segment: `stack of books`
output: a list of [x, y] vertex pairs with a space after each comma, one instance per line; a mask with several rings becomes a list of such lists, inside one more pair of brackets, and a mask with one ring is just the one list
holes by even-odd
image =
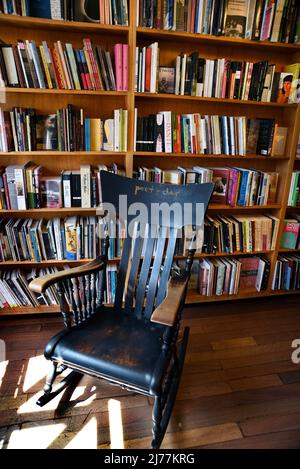
[[[43, 269], [37, 269], [35, 268], [30, 271], [12, 270], [14, 271], [4, 271], [0, 272], [0, 308], [3, 309], [34, 306], [59, 306], [59, 299], [56, 290], [54, 286], [48, 288], [44, 294], [36, 294], [29, 289], [30, 282], [36, 278], [49, 274], [59, 272], [55, 266]], [[108, 264], [106, 272], [106, 288], [104, 292], [104, 303], [112, 304], [114, 301], [116, 289], [117, 271], [117, 266], [114, 264]], [[80, 282], [78, 286], [79, 290], [79, 295], [81, 296], [82, 283]], [[68, 301], [68, 292], [64, 292], [64, 293]], [[70, 268], [67, 264], [64, 268]], [[96, 283], [96, 289], [99, 287]]]
[[85, 117], [83, 109], [76, 109], [71, 105], [64, 109], [59, 109], [55, 113], [47, 115], [38, 115], [34, 109], [30, 109], [14, 108], [10, 111], [3, 111], [0, 107], [0, 152], [8, 152], [13, 151], [18, 152], [44, 150], [61, 151], [100, 151], [123, 152], [127, 151], [128, 119], [128, 110], [116, 109], [112, 118], [110, 119], [91, 118]]
[[31, 306], [44, 306], [59, 305], [59, 300], [55, 289], [53, 286], [47, 289], [46, 293], [40, 294], [36, 294], [29, 289], [29, 285], [31, 281], [38, 277], [57, 272], [57, 267], [50, 267], [45, 269], [33, 269], [28, 272], [18, 270], [8, 271], [2, 271], [0, 274], [0, 308], [11, 308]]
[[66, 208], [96, 208], [101, 201], [102, 197], [100, 179], [100, 170], [110, 171], [116, 174], [125, 175], [125, 170], [114, 164], [110, 167], [103, 165], [99, 165], [97, 169], [93, 170], [90, 165], [81, 165], [80, 170], [64, 171], [58, 176], [42, 176], [42, 167], [32, 163], [27, 163], [23, 165], [11, 165], [0, 171], [0, 208], [6, 210], [22, 210], [42, 208], [49, 208], [53, 209]]
[[227, 216], [221, 215], [219, 216], [206, 216], [203, 228], [200, 235], [201, 239], [201, 248], [198, 252], [210, 254], [224, 253], [233, 254], [231, 253], [242, 252], [249, 253], [258, 251], [273, 250], [275, 249], [279, 225], [279, 219], [271, 215], [243, 215]]
[[184, 32], [250, 39], [264, 41], [296, 43], [300, 43], [300, 10], [299, 5], [296, 1], [282, 0], [275, 1], [271, 0], [250, 0], [246, 1], [228, 0], [222, 0], [213, 2], [202, 0], [173, 0], [166, 2], [162, 2], [154, 0], [138, 0], [137, 24], [144, 27]]
[[204, 296], [236, 295], [240, 292], [244, 290], [260, 291], [265, 290], [267, 286], [270, 268], [270, 263], [268, 260], [258, 256], [251, 256], [242, 258], [224, 258], [204, 259], [200, 261], [199, 278], [199, 293]]
[[245, 156], [246, 154], [268, 156], [283, 156], [285, 151], [288, 128], [278, 126], [273, 119], [248, 119], [244, 116], [228, 116], [192, 114], [177, 114], [171, 111], [164, 111], [147, 116], [140, 117], [136, 109], [135, 116], [135, 151], [141, 151], [175, 153], [210, 154], [218, 155]]
[[166, 66], [159, 66], [159, 51], [157, 41], [148, 47], [136, 48], [136, 75], [135, 90], [139, 92], [162, 93], [203, 97], [209, 97], [269, 102], [292, 103], [299, 102], [299, 63], [287, 66], [278, 70], [275, 65], [267, 61], [253, 62], [232, 61], [224, 58], [214, 59], [207, 59], [199, 57], [199, 52], [194, 52], [190, 55], [184, 54], [178, 55], [172, 67]]
[[96, 23], [118, 25], [124, 25], [128, 26], [128, 0], [102, 0], [99, 2], [96, 0], [89, 1], [69, 0], [0, 0], [0, 12], [6, 14], [29, 16], [57, 20], [63, 20]]
[[234, 206], [252, 206], [257, 205], [264, 206], [268, 204], [276, 202], [276, 198], [279, 173], [275, 172], [265, 172], [257, 170], [233, 167], [213, 168], [207, 168], [196, 166], [190, 168], [179, 167], [173, 170], [163, 170], [157, 167], [151, 169], [144, 167], [139, 167], [134, 175], [137, 179], [168, 184], [182, 184], [214, 182], [215, 187], [211, 201], [213, 203]]
[[295, 207], [300, 206], [300, 171], [293, 171], [292, 176], [289, 194], [288, 201], [288, 206], [292, 206]]
[[36, 220], [30, 219], [6, 220], [2, 219], [0, 222], [0, 262], [14, 261], [18, 262], [29, 261], [39, 262], [53, 260], [61, 260], [76, 261], [86, 259], [93, 259], [103, 254], [103, 241], [107, 235], [110, 236], [110, 242], [108, 254], [108, 259], [113, 259], [121, 256], [124, 236], [124, 232], [119, 221], [114, 228], [105, 218], [92, 216], [88, 217], [82, 217], [74, 216], [63, 219], [55, 218], [48, 220], [42, 219]]
[[274, 275], [272, 283], [272, 290], [300, 290], [300, 255], [279, 255], [276, 263]]
[[117, 91], [128, 91], [128, 44], [115, 44], [114, 49], [114, 60], [112, 61], [110, 52], [99, 46], [94, 46], [89, 38], [83, 40], [83, 48], [74, 48], [71, 43], [64, 44], [60, 41], [55, 42], [53, 46], [49, 46], [45, 40], [41, 45], [37, 45], [34, 40], [18, 41], [17, 45], [0, 44], [0, 87], [13, 87], [47, 89], [74, 90]]

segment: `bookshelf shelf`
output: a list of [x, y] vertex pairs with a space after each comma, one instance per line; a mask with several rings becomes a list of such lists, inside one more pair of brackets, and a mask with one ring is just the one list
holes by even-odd
[[100, 91], [78, 90], [72, 90], [50, 89], [23, 88], [0, 88], [0, 93], [9, 95], [13, 94], [23, 94], [27, 95], [29, 94], [41, 96], [45, 95], [51, 99], [51, 95], [59, 95], [63, 96], [64, 95], [71, 96], [75, 95], [87, 97], [86, 96], [100, 97], [103, 96], [109, 97], [107, 96], [123, 98], [127, 97], [128, 92], [118, 91], [120, 92], [114, 91]]
[[227, 37], [183, 32], [159, 30], [142, 27], [137, 27], [137, 37], [145, 39], [177, 41], [194, 42], [194, 43], [210, 45], [228, 45], [233, 47], [246, 48], [250, 48], [254, 50], [262, 50], [267, 53], [269, 51], [275, 51], [278, 53], [296, 52], [300, 51], [300, 45], [296, 44], [282, 43], [266, 41], [255, 41], [243, 39]]
[[[143, 47], [157, 41], [161, 50], [161, 66], [171, 66], [177, 54], [184, 53], [189, 55], [196, 50], [206, 58], [225, 58], [234, 61], [248, 61], [253, 63], [265, 60], [279, 67], [300, 62], [300, 44], [275, 43], [181, 32], [150, 29], [136, 26], [136, 0], [130, 2], [129, 27], [43, 19], [0, 14], [1, 38], [8, 44], [15, 44], [18, 39], [30, 38], [40, 44], [44, 40], [52, 43], [59, 39], [79, 47], [84, 37], [90, 37], [93, 42], [109, 49], [113, 43], [129, 43], [129, 73], [128, 92], [61, 90], [26, 88], [0, 88], [0, 105], [5, 111], [17, 107], [34, 108], [47, 115], [69, 104], [83, 108], [89, 117], [99, 117], [103, 109], [108, 119], [117, 107], [128, 109], [128, 152], [72, 152], [44, 151], [0, 153], [0, 167], [15, 164], [23, 164], [29, 160], [44, 167], [46, 175], [60, 175], [61, 171], [77, 169], [82, 164], [90, 164], [93, 168], [100, 164], [117, 164], [124, 167], [127, 176], [131, 178], [137, 166], [159, 166], [163, 169], [174, 169], [178, 166], [190, 166], [198, 164], [204, 166], [242, 166], [246, 168], [280, 172], [276, 202], [263, 206], [231, 206], [220, 204], [211, 204], [208, 211], [212, 216], [221, 215], [228, 216], [238, 214], [257, 215], [274, 214], [280, 221], [277, 243], [274, 250], [247, 253], [243, 252], [208, 254], [197, 254], [195, 259], [262, 255], [270, 261], [270, 275], [267, 289], [261, 292], [254, 290], [240, 290], [237, 295], [228, 295], [205, 297], [195, 290], [188, 290], [187, 304], [278, 296], [300, 293], [296, 291], [271, 291], [272, 280], [278, 255], [282, 253], [299, 253], [300, 250], [284, 250], [279, 247], [285, 216], [300, 212], [300, 207], [288, 207], [288, 196], [292, 171], [300, 165], [300, 161], [295, 161], [296, 150], [300, 128], [300, 105], [230, 99], [212, 98], [155, 93], [134, 93], [136, 53], [136, 46]], [[178, 114], [195, 113], [218, 115], [245, 116], [249, 118], [275, 118], [279, 126], [288, 127], [288, 134], [286, 150], [284, 156], [266, 157], [254, 154], [243, 156], [149, 152], [134, 151], [134, 111], [136, 107], [140, 116], [170, 109]], [[65, 208], [57, 209], [42, 208], [33, 210], [0, 210], [0, 219], [51, 219], [55, 217], [63, 218], [76, 215], [85, 217], [104, 214], [100, 209]], [[76, 261], [10, 262], [0, 262], [0, 270], [41, 268], [68, 265], [72, 266], [85, 264], [89, 258]], [[59, 312], [58, 306], [42, 306], [0, 310], [0, 315], [54, 314]], [[120, 262], [118, 258], [108, 262]], [[176, 256], [180, 261], [184, 256]]]
[[126, 152], [120, 152], [98, 151], [78, 151], [74, 152], [58, 151], [29, 151], [25, 152], [10, 152], [6, 153], [0, 152], [0, 157], [6, 158], [11, 156], [12, 158], [21, 156], [34, 158], [35, 156], [48, 157], [53, 157], [57, 156], [62, 155], [66, 157], [71, 157], [86, 156], [87, 158], [93, 156], [113, 156], [111, 157], [120, 156], [126, 156]]
[[[91, 208], [63, 208], [57, 209], [43, 208], [38, 209], [18, 210], [0, 210], [0, 216], [8, 217], [21, 218], [29, 218], [32, 216], [40, 216], [40, 217], [52, 215], [55, 216], [64, 216], [79, 215], [83, 216], [102, 215], [101, 209]], [[238, 206], [232, 207], [227, 205], [219, 204], [210, 204], [208, 210], [209, 212], [222, 211], [230, 212], [233, 211], [258, 211], [279, 210], [282, 206], [279, 204], [270, 204], [266, 206], [245, 206], [247, 207]]]
[[[0, 266], [8, 268], [12, 267], [12, 268], [20, 266], [23, 267], [38, 267], [42, 268], [52, 266], [58, 266], [69, 265], [73, 267], [85, 264], [92, 261], [92, 259], [83, 259], [72, 261], [64, 259], [65, 260], [49, 260], [40, 262], [32, 261], [8, 261], [0, 262]], [[195, 258], [198, 259], [209, 257], [209, 258], [226, 257], [250, 256], [255, 255], [265, 254], [266, 255], [271, 254], [275, 251], [267, 250], [263, 250], [261, 251], [248, 252], [218, 253], [201, 253], [195, 254]], [[120, 263], [120, 258], [115, 258], [107, 260], [109, 264], [116, 263]], [[186, 257], [177, 255], [175, 258], [177, 260], [181, 260]]]
[[126, 26], [104, 25], [97, 23], [80, 22], [59, 20], [52, 20], [41, 18], [16, 16], [14, 15], [0, 14], [0, 24], [2, 28], [11, 26], [20, 28], [62, 31], [66, 31], [74, 33], [78, 32], [82, 34], [82, 31], [89, 34], [93, 33], [102, 34], [120, 34], [127, 35], [130, 27]]
[[263, 102], [247, 100], [229, 99], [224, 99], [212, 97], [200, 97], [196, 96], [182, 95], [155, 93], [142, 93], [136, 92], [134, 96], [138, 99], [150, 99], [174, 101], [187, 101], [209, 103], [218, 103], [218, 105], [227, 104], [231, 104], [240, 105], [265, 107], [284, 108], [297, 109], [297, 104], [282, 103], [272, 102]]
[[277, 156], [265, 157], [261, 155], [244, 155], [246, 156], [238, 155], [228, 155], [222, 154], [218, 155], [214, 154], [203, 154], [181, 153], [176, 153], [154, 152], [134, 152], [134, 158], [148, 157], [177, 158], [203, 159], [214, 159], [219, 160], [217, 159], [234, 160], [258, 160], [262, 161], [285, 160], [289, 159], [285, 156]]

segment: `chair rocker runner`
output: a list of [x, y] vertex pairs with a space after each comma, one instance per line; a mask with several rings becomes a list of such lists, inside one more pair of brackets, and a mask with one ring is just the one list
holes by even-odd
[[166, 202], [170, 207], [175, 201], [177, 210], [170, 211], [168, 216], [158, 217], [154, 224], [150, 221], [137, 223], [141, 236], [130, 236], [130, 224], [134, 222], [127, 212], [124, 216], [128, 232], [124, 241], [117, 279], [114, 306], [109, 308], [103, 304], [105, 286], [107, 257], [109, 241], [108, 237], [104, 240], [103, 255], [85, 265], [35, 279], [30, 285], [32, 292], [41, 293], [50, 287], [55, 287], [59, 298], [65, 329], [52, 338], [45, 347], [45, 357], [52, 361], [52, 370], [47, 378], [44, 393], [37, 403], [40, 407], [47, 403], [69, 384], [68, 377], [61, 382], [57, 391], [51, 391], [56, 377], [67, 368], [71, 370], [70, 380], [79, 373], [101, 378], [125, 388], [154, 398], [152, 448], [159, 448], [168, 425], [180, 380], [188, 340], [189, 330], [186, 326], [179, 340], [180, 321], [195, 251], [193, 243], [188, 251], [184, 269], [174, 268], [174, 255], [178, 236], [185, 224], [183, 217], [189, 214], [190, 225], [202, 224], [213, 189], [213, 183], [182, 186], [174, 186], [137, 181], [102, 171], [100, 175], [103, 201], [116, 209], [116, 214], [122, 216], [119, 195], [126, 196], [127, 207], [137, 207], [133, 204], [140, 203], [150, 214], [153, 207], [166, 208]]

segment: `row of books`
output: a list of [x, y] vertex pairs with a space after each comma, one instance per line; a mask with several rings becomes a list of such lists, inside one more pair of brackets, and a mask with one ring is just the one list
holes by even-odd
[[247, 154], [267, 156], [283, 156], [285, 151], [288, 128], [279, 126], [275, 123], [275, 119], [248, 119], [244, 116], [228, 116], [192, 114], [177, 114], [171, 111], [162, 111], [157, 114], [142, 117], [138, 116], [138, 110], [135, 110], [135, 151], [177, 153], [205, 154], [243, 156]]
[[290, 218], [284, 220], [283, 232], [281, 238], [280, 247], [286, 249], [300, 249], [300, 215], [292, 214]]
[[[49, 287], [44, 293], [38, 294], [29, 289], [30, 282], [36, 278], [49, 274], [59, 272], [55, 266], [43, 269], [33, 269], [29, 272], [18, 270], [0, 272], [0, 309], [7, 308], [12, 308], [32, 306], [52, 306], [59, 305], [59, 298], [56, 290], [54, 286]], [[115, 295], [117, 275], [117, 266], [114, 264], [108, 264], [106, 272], [106, 287], [104, 293], [104, 303], [113, 304]], [[99, 291], [98, 281], [100, 280], [96, 276], [96, 291]], [[78, 293], [81, 297], [82, 282], [78, 286], [79, 291]], [[64, 294], [68, 302], [68, 291], [64, 290]], [[87, 281], [84, 288], [90, 288]], [[67, 269], [70, 267], [66, 265], [65, 268]]]
[[6, 14], [36, 17], [41, 18], [57, 20], [63, 20], [95, 23], [119, 25], [124, 25], [128, 26], [128, 1], [126, 0], [95, 0], [82, 1], [74, 0], [0, 0], [0, 12]]
[[50, 48], [45, 40], [41, 45], [37, 45], [34, 40], [18, 41], [17, 45], [0, 44], [0, 87], [11, 87], [70, 90], [123, 91], [128, 91], [128, 45], [119, 43], [113, 46], [113, 62], [110, 52], [99, 46], [94, 46], [88, 37], [83, 42], [83, 48], [74, 48], [71, 43], [64, 44], [58, 40]]
[[172, 0], [168, 1], [146, 0], [138, 0], [137, 24], [144, 27], [220, 36], [243, 38], [264, 41], [296, 43], [300, 42], [300, 10], [299, 5], [296, 1], [284, 0], [222, 0], [213, 2], [206, 0]]
[[300, 206], [300, 171], [293, 171], [292, 175], [290, 188], [288, 200], [288, 206], [292, 206], [295, 207]]
[[258, 256], [251, 256], [242, 258], [226, 258], [204, 259], [200, 261], [198, 290], [200, 295], [207, 296], [236, 295], [243, 290], [253, 290], [261, 291], [267, 289], [268, 280], [270, 269], [270, 261]]
[[162, 93], [203, 97], [210, 97], [269, 102], [292, 103], [299, 102], [299, 72], [300, 64], [298, 63], [283, 67], [282, 71], [276, 70], [275, 64], [270, 64], [266, 60], [255, 63], [251, 62], [231, 61], [224, 58], [214, 59], [200, 58], [198, 50], [190, 55], [186, 54], [178, 55], [173, 67], [159, 66], [159, 57], [160, 53], [157, 41], [148, 47], [136, 48], [136, 73], [135, 90], [139, 92]]
[[249, 253], [259, 251], [274, 250], [276, 243], [279, 226], [279, 219], [271, 215], [253, 216], [255, 215], [242, 215], [228, 216], [221, 215], [217, 216], [206, 216], [201, 233], [201, 247], [200, 252], [209, 254], [242, 252]]
[[253, 206], [257, 205], [264, 206], [276, 202], [277, 189], [279, 173], [275, 172], [265, 172], [257, 170], [233, 167], [211, 168], [195, 166], [190, 168], [179, 167], [173, 170], [163, 170], [157, 167], [151, 169], [144, 167], [139, 167], [134, 173], [134, 177], [141, 180], [167, 184], [182, 184], [214, 182], [215, 186], [211, 201], [213, 203], [234, 206]]
[[55, 113], [47, 115], [38, 115], [34, 109], [14, 108], [10, 111], [3, 111], [0, 107], [0, 152], [9, 152], [13, 151], [18, 152], [43, 150], [62, 151], [106, 151], [123, 152], [127, 151], [128, 121], [128, 111], [121, 109], [114, 110], [113, 118], [103, 120], [99, 118], [91, 118], [85, 117], [83, 109], [75, 109], [72, 105], [68, 105], [67, 108], [57, 110]]
[[[93, 259], [100, 255], [104, 254], [103, 247], [103, 241], [106, 236], [110, 236], [110, 241], [108, 253], [108, 258], [113, 259], [121, 256], [124, 236], [122, 231], [120, 222], [116, 222], [116, 226], [111, 226], [111, 222], [102, 217], [80, 217], [74, 216], [63, 219], [55, 218], [47, 220], [43, 219], [35, 220], [31, 219], [7, 220], [2, 219], [0, 222], [0, 261], [14, 261], [18, 262], [27, 261], [39, 262], [53, 260], [64, 260], [73, 261], [85, 259]], [[111, 236], [112, 230], [116, 230], [115, 236]]]
[[23, 210], [41, 208], [49, 208], [53, 209], [77, 207], [80, 208], [96, 208], [99, 204], [101, 200], [100, 170], [110, 171], [116, 174], [125, 175], [125, 170], [114, 164], [110, 167], [103, 165], [99, 165], [97, 170], [93, 170], [90, 165], [81, 165], [80, 170], [66, 171], [62, 171], [61, 175], [57, 176], [42, 176], [42, 167], [30, 162], [23, 165], [11, 165], [0, 171], [0, 208], [7, 210]]
[[276, 263], [274, 275], [272, 283], [272, 290], [300, 290], [300, 255], [279, 255]]

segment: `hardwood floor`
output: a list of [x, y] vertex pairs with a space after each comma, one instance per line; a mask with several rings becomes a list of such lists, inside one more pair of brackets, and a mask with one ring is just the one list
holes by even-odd
[[[191, 332], [182, 380], [172, 418], [162, 448], [300, 448], [300, 366], [291, 362], [292, 340], [300, 337], [300, 296], [209, 304], [186, 308], [182, 324], [190, 326]], [[63, 326], [59, 317], [44, 316], [40, 317], [4, 318], [0, 320], [0, 338], [6, 342], [7, 352], [7, 361], [0, 364], [0, 441], [0, 446], [11, 448], [31, 447], [36, 448], [116, 448], [121, 444], [115, 439], [124, 440], [124, 448], [149, 448], [151, 437], [151, 401], [143, 396], [135, 395], [85, 376], [78, 384], [71, 395], [62, 394], [41, 410], [35, 403], [43, 385], [48, 364], [42, 355], [45, 342]]]

